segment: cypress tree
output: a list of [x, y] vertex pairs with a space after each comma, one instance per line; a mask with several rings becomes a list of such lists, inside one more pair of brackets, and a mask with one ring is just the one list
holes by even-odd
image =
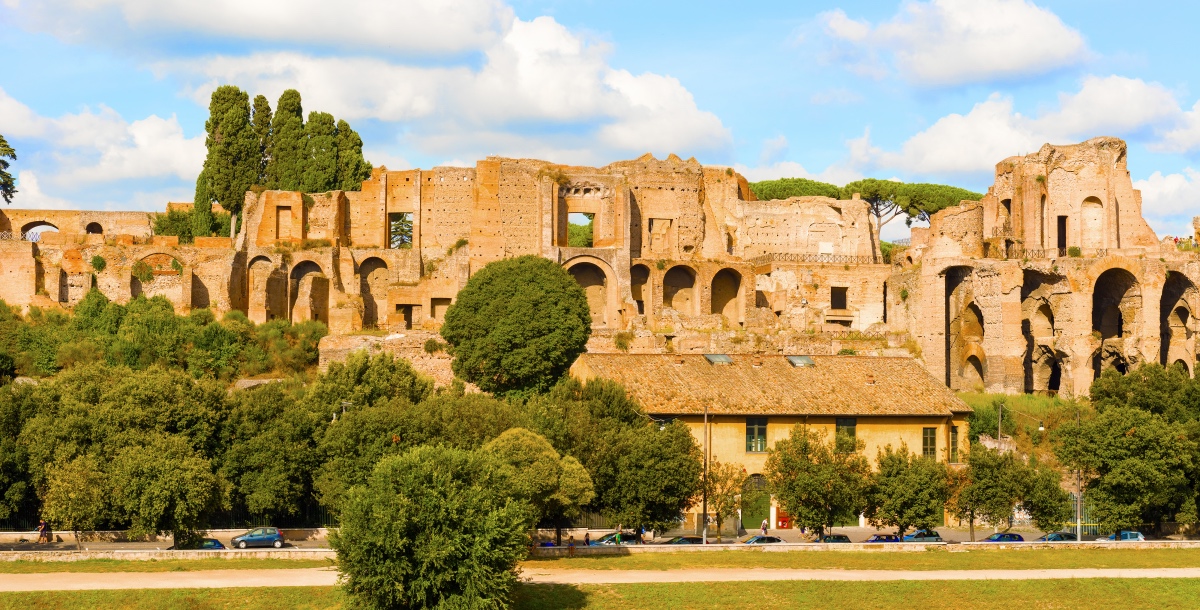
[[348, 191], [357, 191], [361, 189], [361, 183], [370, 177], [372, 165], [364, 159], [362, 152], [363, 141], [358, 133], [354, 131], [346, 121], [340, 119], [337, 124], [337, 147], [338, 153], [337, 166], [337, 175], [335, 188]]
[[255, 97], [253, 103], [253, 116], [252, 121], [255, 134], [258, 140], [260, 156], [259, 170], [256, 182], [258, 184], [265, 184], [266, 178], [265, 174], [270, 150], [272, 112], [267, 98], [260, 94]]
[[305, 138], [300, 92], [290, 88], [281, 95], [271, 122], [271, 134], [268, 151], [268, 161], [266, 169], [267, 188], [278, 190], [301, 190], [308, 149]]
[[214, 200], [234, 215], [240, 213], [245, 193], [256, 180], [261, 162], [258, 140], [250, 123], [250, 107], [248, 95], [237, 87], [226, 85], [214, 90], [210, 103], [210, 117], [206, 124], [206, 145], [208, 152], [203, 169], [197, 181], [197, 198], [194, 203], [193, 232], [197, 237], [211, 234], [213, 223], [211, 204]]
[[302, 179], [302, 191], [307, 192], [324, 192], [336, 188], [338, 164], [337, 135], [333, 116], [323, 112], [310, 112], [304, 131], [307, 139], [308, 153]]

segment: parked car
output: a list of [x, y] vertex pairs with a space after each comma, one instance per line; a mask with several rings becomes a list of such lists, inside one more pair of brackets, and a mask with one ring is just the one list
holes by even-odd
[[676, 536], [657, 543], [658, 544], [704, 544], [704, 539], [700, 536]]
[[849, 536], [838, 534], [825, 535], [821, 540], [822, 543], [851, 543]]
[[1104, 539], [1110, 541], [1144, 541], [1146, 540], [1143, 534], [1137, 531], [1120, 531], [1111, 535]]
[[177, 550], [186, 549], [190, 550], [194, 549], [203, 550], [225, 550], [226, 548], [219, 540], [212, 538], [204, 538], [192, 544], [179, 547], [173, 545], [167, 548], [169, 550]]
[[1052, 532], [1054, 533], [1049, 533], [1037, 539], [1040, 542], [1072, 542], [1077, 541], [1076, 533], [1066, 532]]
[[618, 532], [613, 532], [592, 541], [591, 545], [595, 546], [614, 545], [619, 544], [624, 545], [635, 544], [639, 544], [638, 535], [631, 531], [620, 532], [620, 542], [617, 541]]
[[865, 541], [867, 543], [892, 543], [901, 542], [901, 540], [896, 534], [874, 534]]
[[942, 539], [938, 532], [931, 530], [918, 529], [912, 533], [904, 536], [903, 541], [908, 542], [942, 542]]
[[783, 540], [774, 536], [769, 536], [755, 535], [744, 541], [744, 544], [758, 545], [761, 544], [770, 544], [783, 543]]
[[1024, 542], [1023, 536], [1013, 533], [995, 533], [983, 540], [983, 542]]
[[284, 543], [283, 538], [278, 529], [273, 527], [263, 527], [253, 529], [239, 536], [235, 537], [231, 540], [231, 545], [242, 550], [249, 547], [267, 547], [282, 548]]

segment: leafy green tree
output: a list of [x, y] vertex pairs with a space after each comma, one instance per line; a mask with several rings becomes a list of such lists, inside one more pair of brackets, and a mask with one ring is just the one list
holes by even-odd
[[1061, 473], [1056, 469], [1040, 463], [1032, 456], [1029, 463], [1023, 467], [1023, 494], [1021, 506], [1030, 516], [1036, 527], [1046, 532], [1055, 531], [1071, 520], [1073, 509], [1070, 496], [1061, 486]]
[[811, 196], [822, 196], [836, 199], [841, 196], [841, 189], [835, 185], [805, 178], [783, 178], [775, 180], [767, 180], [748, 184], [758, 199], [762, 200], [785, 199], [792, 197]]
[[419, 447], [378, 462], [365, 485], [353, 487], [346, 498], [338, 531], [330, 536], [345, 591], [359, 607], [380, 609], [401, 608], [482, 608], [505, 607], [517, 580], [515, 568], [526, 553], [533, 513], [527, 505], [510, 497], [503, 466], [489, 453], [440, 447]]
[[271, 137], [269, 145], [266, 173], [267, 187], [271, 189], [296, 191], [302, 188], [308, 150], [303, 121], [303, 113], [300, 93], [293, 89], [287, 89], [279, 98], [271, 124]]
[[161, 531], [171, 531], [176, 545], [185, 545], [194, 540], [206, 517], [221, 506], [221, 484], [209, 460], [195, 451], [183, 437], [176, 435], [165, 435], [152, 439], [146, 444], [128, 445], [116, 451], [107, 470], [114, 508], [118, 515], [130, 523], [129, 533], [135, 536], [155, 534]]
[[452, 368], [458, 377], [474, 383], [485, 391], [503, 393], [547, 390], [561, 377], [585, 346], [590, 335], [591, 317], [585, 293], [573, 277], [554, 262], [539, 256], [528, 255], [490, 263], [473, 275], [458, 295], [456, 303], [450, 307], [440, 332], [451, 346]]
[[594, 218], [589, 216], [587, 224], [582, 224], [568, 223], [568, 243], [570, 247], [579, 247], [590, 248], [593, 244], [593, 228]]
[[405, 441], [405, 409], [410, 406], [407, 401], [397, 400], [374, 406], [349, 410], [327, 426], [318, 446], [320, 463], [314, 475], [313, 485], [319, 502], [328, 509], [337, 512], [342, 508], [344, 498], [350, 487], [364, 483], [374, 464], [385, 456], [397, 454], [412, 446]]
[[676, 525], [683, 512], [694, 505], [700, 490], [703, 465], [700, 449], [687, 426], [679, 421], [661, 426], [647, 424], [613, 429], [602, 433], [599, 444], [603, 449], [592, 454], [590, 462], [584, 462], [592, 476], [597, 495], [591, 505], [612, 523], [655, 530], [664, 530]]
[[1067, 424], [1060, 428], [1059, 439], [1055, 451], [1060, 461], [1069, 468], [1083, 470], [1087, 482], [1085, 492], [1091, 503], [1093, 516], [1104, 530], [1126, 529], [1152, 523], [1157, 529], [1166, 519], [1188, 523], [1197, 521], [1195, 482], [1197, 443], [1183, 424], [1170, 422], [1161, 415], [1125, 406], [1108, 406], [1093, 420]]
[[4, 520], [29, 514], [29, 510], [34, 503], [34, 488], [30, 479], [27, 447], [18, 438], [27, 421], [36, 413], [37, 402], [31, 400], [33, 389], [29, 384], [10, 384], [0, 388], [0, 519]]
[[309, 391], [305, 399], [329, 415], [377, 405], [382, 401], [399, 397], [410, 404], [420, 403], [433, 391], [433, 381], [416, 372], [407, 360], [394, 358], [390, 353], [384, 352], [371, 356], [365, 350], [352, 353], [344, 362], [330, 364], [327, 370]]
[[307, 153], [302, 178], [302, 191], [307, 192], [325, 192], [331, 190], [337, 186], [338, 155], [336, 126], [333, 115], [322, 112], [310, 112], [304, 131], [307, 147]]
[[1120, 407], [1128, 407], [1164, 416], [1169, 421], [1188, 421], [1200, 418], [1200, 385], [1191, 380], [1186, 372], [1174, 367], [1164, 367], [1157, 363], [1150, 363], [1134, 368], [1123, 375], [1111, 368], [1094, 381], [1089, 391], [1090, 400], [1097, 411]]
[[870, 463], [860, 453], [864, 444], [844, 436], [828, 443], [819, 432], [808, 429], [799, 423], [793, 429], [789, 438], [778, 441], [769, 453], [766, 465], [766, 474], [779, 503], [798, 525], [814, 531], [819, 539], [834, 527], [835, 522], [853, 520], [866, 510], [871, 483]]
[[5, 159], [17, 160], [17, 156], [15, 151], [8, 143], [4, 137], [0, 134], [0, 195], [4, 200], [6, 204], [10, 204], [14, 195], [18, 192], [15, 188], [15, 182], [11, 174], [7, 171], [11, 164]]
[[901, 537], [911, 528], [932, 528], [941, 523], [944, 508], [949, 497], [948, 474], [945, 464], [930, 458], [920, 457], [911, 453], [903, 443], [897, 451], [889, 445], [878, 453], [878, 469], [873, 475], [865, 515], [875, 527], [895, 527]]
[[581, 464], [571, 456], [562, 457], [544, 437], [524, 428], [510, 428], [483, 446], [483, 450], [494, 455], [507, 470], [504, 476], [509, 480], [508, 489], [513, 496], [531, 505], [534, 511], [535, 524], [548, 521], [554, 522], [560, 540], [562, 520], [580, 516], [582, 506], [590, 502], [595, 495], [591, 478]]
[[272, 111], [268, 99], [261, 94], [254, 97], [252, 111], [252, 126], [257, 139], [260, 159], [256, 184], [262, 185], [266, 183], [266, 170], [271, 148], [271, 135]]
[[109, 482], [98, 461], [90, 455], [82, 455], [70, 460], [62, 460], [49, 468], [43, 500], [43, 514], [52, 527], [74, 531], [77, 549], [80, 549], [80, 532], [96, 529], [105, 519], [111, 508], [109, 500]]
[[930, 215], [944, 208], [957, 205], [963, 200], [977, 201], [982, 198], [981, 194], [950, 186], [933, 184], [908, 184], [896, 181], [868, 178], [847, 184], [842, 189], [842, 199], [849, 199], [857, 192], [869, 206], [871, 214], [875, 217], [877, 231], [890, 221], [902, 215], [909, 224], [914, 220], [928, 220]]
[[1024, 496], [1023, 483], [1019, 464], [1012, 453], [1003, 453], [975, 444], [967, 456], [967, 468], [954, 473], [948, 507], [955, 516], [969, 522], [971, 540], [974, 541], [974, 524], [977, 519], [998, 526], [1007, 523], [1011, 528], [1013, 511]]
[[208, 152], [197, 186], [197, 197], [194, 202], [193, 219], [193, 236], [211, 235], [213, 227], [211, 203], [215, 202], [234, 215], [240, 212], [246, 192], [257, 180], [262, 156], [257, 135], [250, 123], [251, 115], [248, 95], [236, 87], [224, 84], [213, 92], [209, 108], [210, 117], [206, 123], [206, 145]]
[[361, 191], [362, 182], [370, 177], [372, 169], [372, 165], [364, 159], [362, 150], [363, 142], [359, 134], [344, 120], [339, 120], [336, 127], [337, 139], [337, 176], [333, 188], [348, 191]]
[[748, 479], [748, 475], [744, 467], [737, 464], [720, 462], [714, 458], [709, 462], [706, 480], [702, 481], [709, 512], [713, 515], [716, 525], [718, 541], [722, 540], [723, 525], [727, 519], [737, 514], [741, 503], [741, 495]]

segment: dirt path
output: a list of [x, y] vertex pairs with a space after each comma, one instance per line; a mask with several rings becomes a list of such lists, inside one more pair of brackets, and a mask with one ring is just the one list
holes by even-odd
[[[923, 571], [875, 570], [715, 569], [663, 570], [562, 570], [528, 569], [523, 571], [522, 580], [534, 583], [577, 584], [618, 584], [641, 583], [808, 580], [869, 581], [919, 580], [1009, 580], [1107, 578], [1200, 578], [1200, 568], [1104, 569], [1006, 570], [945, 570]], [[216, 588], [307, 586], [334, 586], [337, 581], [337, 572], [332, 568], [309, 568], [305, 569], [242, 570], [138, 573], [126, 572], [104, 573], [58, 573], [0, 574], [0, 592], [107, 589]]]

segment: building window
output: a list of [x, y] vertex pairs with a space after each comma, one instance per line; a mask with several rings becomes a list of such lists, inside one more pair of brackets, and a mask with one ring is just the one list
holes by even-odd
[[766, 452], [767, 448], [766, 444], [767, 418], [747, 418], [746, 423], [746, 451], [750, 453], [757, 453]]
[[958, 426], [951, 426], [950, 431], [950, 463], [959, 463], [958, 446]]
[[848, 288], [844, 287], [831, 287], [831, 309], [842, 310], [847, 309], [848, 300], [847, 297]]
[[936, 428], [923, 428], [922, 443], [922, 451], [923, 457], [932, 458], [936, 458]]
[[836, 418], [836, 425], [835, 439], [837, 451], [841, 453], [850, 453], [856, 450], [856, 418]]

